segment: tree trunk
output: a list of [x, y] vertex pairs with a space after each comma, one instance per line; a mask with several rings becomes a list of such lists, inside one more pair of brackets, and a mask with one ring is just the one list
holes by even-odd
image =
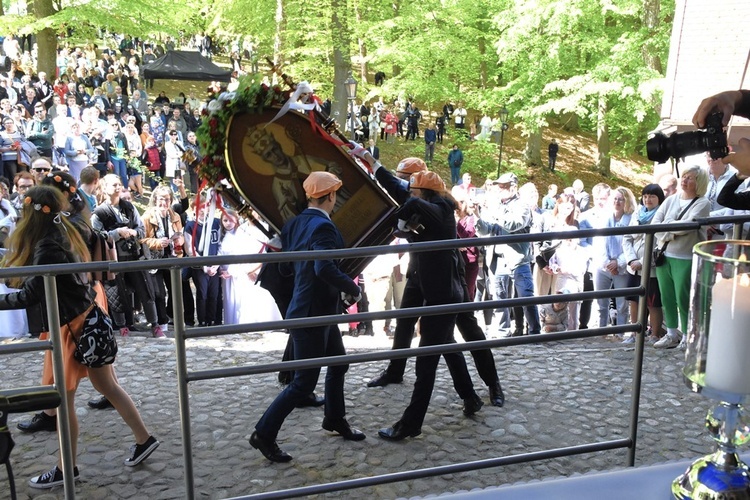
[[[392, 18], [397, 19], [400, 15], [400, 0], [392, 0]], [[401, 71], [401, 67], [397, 64], [393, 64], [391, 68], [392, 75], [386, 75], [389, 77], [395, 77], [399, 75]]]
[[[273, 60], [275, 64], [282, 64], [283, 40], [282, 35], [286, 28], [286, 21], [284, 15], [284, 9], [283, 0], [276, 0], [275, 25], [275, 29], [273, 49]], [[275, 84], [277, 79], [277, 75], [274, 73], [272, 77]]]
[[478, 48], [480, 56], [480, 66], [479, 70], [480, 78], [480, 86], [483, 90], [487, 88], [488, 79], [488, 75], [487, 62], [485, 58], [486, 46], [486, 41], [484, 37], [480, 36], [478, 40]]
[[[36, 34], [38, 49], [38, 55], [37, 72], [43, 71], [50, 75], [56, 75], [56, 64], [57, 38], [54, 29], [50, 28], [46, 28]], [[35, 0], [33, 4], [34, 11], [33, 13], [36, 19], [42, 19], [52, 15], [56, 12], [53, 7], [52, 0]]]
[[571, 112], [565, 112], [567, 113], [562, 113], [560, 117], [562, 121], [562, 126], [563, 130], [570, 132], [574, 132], [579, 130], [580, 128], [578, 114]]
[[[366, 58], [367, 54], [367, 48], [365, 43], [365, 39], [360, 36], [357, 40], [360, 60], [360, 76], [361, 82], [368, 82], [368, 70]], [[358, 26], [362, 26], [367, 21], [363, 21], [360, 6], [358, 2], [355, 2], [355, 15]]]
[[607, 120], [608, 104], [605, 96], [600, 96], [598, 109], [597, 132], [597, 144], [598, 150], [597, 157], [596, 168], [603, 176], [610, 176], [610, 168], [611, 164], [610, 151], [610, 143], [608, 135], [608, 127]]
[[524, 155], [524, 161], [527, 166], [537, 166], [542, 165], [541, 154], [542, 132], [540, 128], [536, 127], [534, 129], [530, 130], [527, 139]]
[[347, 109], [349, 104], [344, 83], [352, 69], [350, 51], [350, 35], [345, 15], [339, 16], [339, 13], [346, 14], [346, 0], [332, 0], [331, 5], [332, 14], [331, 21], [331, 29], [333, 41], [334, 87], [332, 102], [332, 115], [343, 131], [347, 117]]
[[651, 41], [656, 33], [658, 29], [660, 21], [660, 0], [643, 0], [643, 22], [649, 33], [649, 42], [643, 45], [642, 50], [643, 59], [647, 67], [655, 71], [660, 74], [663, 74], [662, 69], [662, 63], [658, 54]]

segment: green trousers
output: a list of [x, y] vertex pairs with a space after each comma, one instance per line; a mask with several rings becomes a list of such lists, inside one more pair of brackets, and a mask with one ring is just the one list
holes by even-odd
[[683, 335], [687, 333], [691, 276], [692, 259], [685, 259], [666, 257], [666, 261], [663, 265], [656, 268], [656, 272], [661, 298], [665, 323], [668, 328], [679, 328]]

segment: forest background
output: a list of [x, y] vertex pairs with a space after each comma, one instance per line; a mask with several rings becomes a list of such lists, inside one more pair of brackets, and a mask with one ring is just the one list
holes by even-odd
[[[332, 98], [334, 116], [346, 116], [348, 103], [343, 83], [351, 70], [359, 82], [359, 99], [414, 99], [426, 116], [437, 116], [445, 102], [463, 102], [473, 115], [496, 117], [503, 106], [509, 112], [502, 171], [513, 170], [523, 178], [552, 183], [559, 176], [583, 177], [588, 187], [598, 179], [611, 180], [613, 174], [627, 184], [641, 185], [651, 172], [651, 165], [643, 156], [647, 133], [658, 125], [661, 94], [675, 5], [674, 0], [416, 0], [320, 0], [312, 3], [299, 0], [256, 0], [153, 2], [142, 0], [67, 1], [61, 0], [2, 1], [0, 32], [36, 35], [39, 48], [39, 69], [54, 73], [57, 44], [99, 40], [102, 30], [154, 40], [206, 32], [226, 48], [234, 41], [253, 41], [257, 55], [269, 55], [298, 80], [308, 80], [321, 96]], [[494, 177], [498, 164], [499, 144], [464, 142], [466, 161], [477, 177]], [[554, 137], [562, 144], [557, 175], [544, 171], [547, 143]], [[373, 75], [377, 70], [386, 73], [385, 84], [375, 87]], [[423, 144], [411, 143], [414, 157], [423, 154]], [[403, 144], [391, 154], [403, 155], [411, 150]], [[464, 141], [452, 135], [448, 142]], [[442, 158], [442, 147], [435, 153]]]

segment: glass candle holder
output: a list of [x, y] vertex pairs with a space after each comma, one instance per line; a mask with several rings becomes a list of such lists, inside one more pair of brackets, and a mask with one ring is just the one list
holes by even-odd
[[696, 461], [672, 483], [672, 492], [676, 499], [750, 499], [750, 471], [737, 455], [737, 448], [750, 440], [750, 425], [742, 405], [747, 403], [750, 392], [750, 372], [746, 371], [750, 357], [750, 241], [734, 240], [701, 242], [694, 247], [693, 255], [689, 323], [685, 363], [683, 372], [686, 383], [691, 390], [717, 402], [709, 411], [705, 421], [707, 430], [717, 444], [715, 452]]

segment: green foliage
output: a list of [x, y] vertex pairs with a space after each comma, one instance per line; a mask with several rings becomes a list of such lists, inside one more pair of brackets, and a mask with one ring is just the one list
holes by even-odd
[[126, 33], [134, 36], [151, 37], [161, 33], [178, 34], [180, 29], [194, 30], [187, 22], [197, 2], [193, 0], [186, 2], [154, 2], [146, 0], [108, 0], [104, 2], [90, 2], [67, 5], [50, 16], [37, 20], [31, 15], [25, 16], [7, 15], [0, 17], [0, 32], [25, 34], [37, 32], [49, 27], [62, 34], [68, 27], [73, 29], [75, 38], [81, 40], [97, 40], [100, 29], [118, 33]]
[[[439, 110], [446, 101], [463, 101], [467, 108], [495, 115], [503, 105], [512, 113], [509, 121], [529, 135], [546, 128], [548, 119], [571, 113], [576, 115], [584, 132], [596, 131], [598, 102], [603, 96], [610, 106], [606, 117], [614, 151], [627, 153], [642, 151], [645, 135], [658, 121], [660, 73], [648, 66], [647, 58], [666, 61], [675, 0], [660, 0], [659, 22], [646, 26], [644, 9], [655, 3], [640, 0], [442, 0], [439, 4], [417, 0], [322, 0], [316, 3], [299, 0], [259, 0], [155, 2], [144, 0], [107, 0], [70, 4], [49, 17], [36, 21], [29, 17], [7, 16], [0, 18], [0, 30], [7, 32], [32, 32], [48, 26], [58, 31], [72, 25], [80, 37], [94, 36], [97, 28], [147, 37], [165, 33], [190, 33], [205, 29], [223, 38], [253, 37], [259, 56], [276, 56], [295, 80], [308, 80], [322, 97], [334, 95], [334, 89], [341, 85], [341, 68], [334, 74], [334, 40], [346, 40], [341, 54], [360, 54], [359, 41], [364, 45], [363, 59], [353, 58], [352, 65], [356, 76], [358, 64], [367, 64], [369, 80], [360, 82], [360, 96], [382, 96], [387, 103], [398, 97], [415, 99], [425, 110]], [[491, 171], [490, 147], [479, 146], [475, 160], [480, 169]], [[382, 69], [388, 76], [383, 87], [373, 87], [371, 74]], [[346, 34], [336, 30], [333, 13], [342, 21]]]

